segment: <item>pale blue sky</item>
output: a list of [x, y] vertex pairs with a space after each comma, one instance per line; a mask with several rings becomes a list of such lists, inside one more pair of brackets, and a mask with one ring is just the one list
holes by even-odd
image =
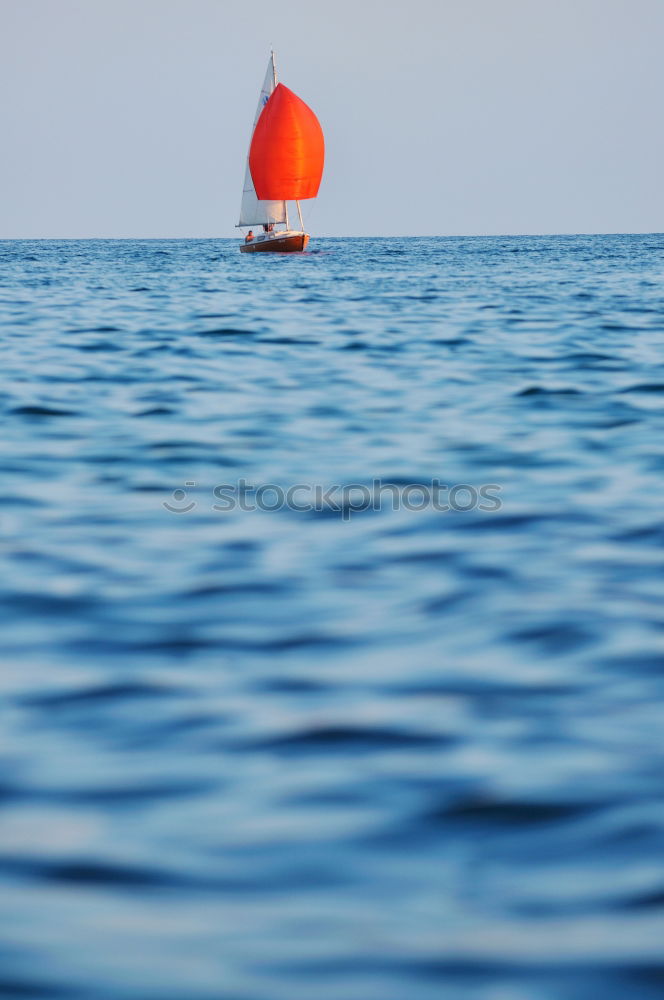
[[308, 227], [314, 235], [390, 235], [664, 231], [664, 145], [662, 115], [664, 88], [664, 0], [266, 0], [0, 0], [0, 237], [235, 236], [249, 130], [271, 43], [276, 48], [280, 78], [315, 109], [327, 135], [327, 165], [318, 201], [303, 203]]

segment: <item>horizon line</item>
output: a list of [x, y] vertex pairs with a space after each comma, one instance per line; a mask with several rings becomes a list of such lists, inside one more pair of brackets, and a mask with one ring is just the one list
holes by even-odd
[[[664, 235], [664, 230], [612, 231], [569, 231], [470, 233], [447, 234], [435, 233], [413, 234], [347, 234], [341, 235], [317, 234], [311, 238], [322, 239], [471, 239], [494, 238], [531, 238], [565, 236], [651, 236]], [[234, 242], [242, 241], [239, 236], [222, 236], [216, 235], [130, 236], [101, 236], [97, 235], [77, 236], [0, 236], [0, 242], [12, 242], [27, 241], [40, 242], [65, 241], [70, 242], [95, 241], [157, 241], [226, 240]]]

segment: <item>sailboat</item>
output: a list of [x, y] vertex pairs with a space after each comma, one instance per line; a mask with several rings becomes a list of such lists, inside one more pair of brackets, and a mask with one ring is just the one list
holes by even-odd
[[[322, 129], [314, 112], [292, 91], [277, 81], [274, 52], [271, 53], [255, 116], [246, 167], [239, 222], [236, 227], [261, 227], [255, 234], [251, 228], [240, 248], [240, 252], [303, 252], [309, 241], [309, 235], [304, 230], [300, 201], [316, 197], [321, 181], [324, 162], [324, 139]], [[300, 228], [291, 228], [287, 202], [295, 202]]]

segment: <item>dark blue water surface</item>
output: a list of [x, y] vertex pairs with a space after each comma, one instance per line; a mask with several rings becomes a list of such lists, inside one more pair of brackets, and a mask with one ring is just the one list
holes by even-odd
[[[2, 354], [2, 755], [0, 759], [0, 997], [126, 1000], [655, 1000], [664, 983], [664, 548], [664, 235], [515, 238], [314, 240], [308, 255], [248, 256], [229, 240], [16, 242], [0, 243], [0, 323]], [[419, 502], [434, 481], [455, 490], [450, 511]], [[305, 505], [314, 490], [353, 485], [342, 501]], [[395, 503], [361, 503], [374, 483], [391, 485]], [[299, 510], [277, 501], [297, 484]], [[230, 491], [249, 486], [241, 507]]]

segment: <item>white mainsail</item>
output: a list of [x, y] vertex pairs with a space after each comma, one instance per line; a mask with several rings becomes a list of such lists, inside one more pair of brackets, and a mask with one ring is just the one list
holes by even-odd
[[[279, 223], [287, 221], [285, 201], [267, 201], [258, 199], [256, 193], [251, 175], [248, 155], [247, 160], [240, 214], [239, 226], [248, 226], [260, 224]], [[265, 78], [261, 91], [252, 130], [252, 136], [257, 122], [264, 107], [276, 86], [276, 72], [274, 62], [274, 53], [271, 53]]]

